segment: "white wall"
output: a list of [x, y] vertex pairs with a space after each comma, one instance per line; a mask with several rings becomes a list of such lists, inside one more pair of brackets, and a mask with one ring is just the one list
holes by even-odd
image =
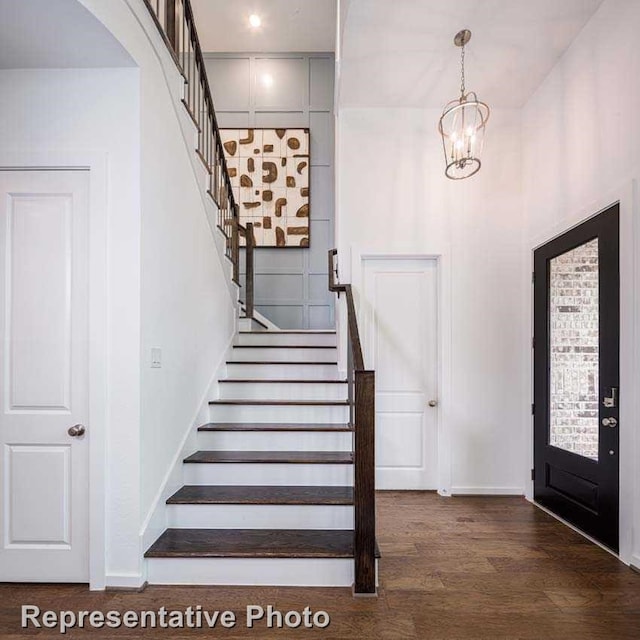
[[[182, 80], [143, 2], [132, 0], [105, 3], [100, 0], [80, 0], [108, 28], [135, 60], [140, 69], [140, 182], [141, 199], [140, 297], [140, 465], [139, 484], [128, 487], [131, 493], [140, 492], [140, 508], [135, 524], [138, 534], [162, 498], [162, 490], [185, 436], [195, 425], [212, 378], [233, 334], [235, 311], [229, 287], [228, 265], [218, 250], [211, 226], [215, 212], [204, 190], [204, 173], [195, 154], [195, 132], [179, 101]], [[163, 363], [160, 369], [150, 369], [150, 350], [155, 347], [162, 349]], [[129, 567], [112, 567], [115, 575], [132, 571]], [[144, 548], [140, 536], [136, 541], [138, 545], [138, 566]]]
[[[637, 40], [637, 27], [640, 22], [640, 3], [634, 0], [606, 0], [523, 109], [523, 175], [525, 250], [529, 267], [533, 248], [618, 200], [621, 207], [621, 458], [621, 557], [640, 566], [640, 449], [638, 393], [640, 383], [638, 338], [640, 331], [638, 304], [638, 258], [640, 247], [640, 223], [636, 184], [640, 174], [638, 151], [640, 147], [640, 49]], [[523, 302], [529, 318], [531, 311], [527, 273], [523, 273]], [[530, 421], [525, 421], [525, 433], [530, 433]]]
[[73, 156], [76, 152], [89, 150], [107, 158], [108, 182], [107, 232], [108, 236], [108, 298], [107, 339], [110, 346], [107, 367], [107, 425], [106, 566], [109, 573], [126, 574], [139, 572], [138, 525], [140, 514], [139, 498], [140, 352], [140, 169], [139, 146], [139, 74], [137, 69], [67, 69], [63, 70], [24, 70], [0, 72], [0, 139], [4, 155], [11, 152], [66, 153]]
[[[147, 84], [143, 76], [142, 89], [142, 170], [141, 327], [142, 341], [141, 398], [142, 514], [143, 520], [149, 511], [187, 428], [192, 425], [219, 362], [230, 341], [234, 328], [234, 311], [228, 289], [228, 275], [223, 271], [201, 197], [205, 190], [196, 179], [191, 162], [194, 151], [185, 147], [179, 125], [166, 91], [154, 77]], [[162, 369], [150, 368], [151, 348], [162, 349]]]
[[[358, 289], [358, 253], [434, 254], [442, 256], [444, 281], [441, 293], [443, 368], [440, 409], [441, 432], [451, 451], [441, 456], [440, 490], [461, 493], [523, 493], [524, 484], [521, 428], [523, 357], [521, 347], [526, 323], [521, 302], [522, 238], [520, 115], [516, 110], [493, 110], [480, 173], [469, 180], [455, 183], [445, 178], [441, 144], [437, 131], [439, 110], [383, 109], [341, 109], [339, 116], [339, 211], [338, 230], [341, 278]], [[450, 475], [446, 468], [448, 455], [451, 459]], [[349, 255], [355, 263], [349, 273]]]

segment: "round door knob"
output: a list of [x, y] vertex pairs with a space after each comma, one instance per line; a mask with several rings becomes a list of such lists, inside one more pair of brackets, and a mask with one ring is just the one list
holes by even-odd
[[604, 417], [602, 421], [602, 425], [606, 427], [616, 428], [614, 427], [616, 427], [618, 423], [615, 417]]
[[80, 437], [84, 435], [86, 430], [84, 426], [85, 425], [78, 424], [73, 426], [68, 429], [68, 435], [72, 437]]
[[436, 407], [438, 404], [437, 400], [431, 400], [428, 402], [428, 406], [434, 408], [432, 407]]

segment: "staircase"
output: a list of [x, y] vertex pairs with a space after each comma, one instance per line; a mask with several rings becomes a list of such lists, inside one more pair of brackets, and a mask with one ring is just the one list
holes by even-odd
[[169, 527], [145, 553], [150, 584], [221, 584], [351, 586], [354, 582], [354, 548], [353, 428], [349, 423], [348, 381], [338, 378], [336, 331], [268, 331], [240, 330], [226, 367], [228, 375], [219, 381], [220, 398], [210, 402], [210, 422], [198, 428], [198, 450], [183, 460], [184, 486], [167, 500]]
[[239, 301], [239, 329], [216, 399], [209, 403], [209, 421], [197, 431], [197, 449], [182, 460], [184, 486], [166, 500], [167, 528], [145, 553], [148, 582], [160, 584], [353, 586], [355, 595], [376, 594], [378, 552], [375, 539], [375, 372], [365, 368], [351, 286], [335, 282], [337, 250], [328, 251], [329, 290], [343, 296], [347, 322], [344, 332], [347, 343], [346, 379], [339, 379], [336, 331], [282, 331], [254, 309], [254, 237], [252, 224], [240, 225], [239, 205], [235, 201], [190, 0], [143, 0], [184, 80], [183, 105], [195, 128], [196, 153], [206, 172], [206, 190], [217, 211], [217, 226], [222, 235], [223, 254], [230, 261], [230, 279], [240, 289], [241, 253], [245, 260], [244, 302]]

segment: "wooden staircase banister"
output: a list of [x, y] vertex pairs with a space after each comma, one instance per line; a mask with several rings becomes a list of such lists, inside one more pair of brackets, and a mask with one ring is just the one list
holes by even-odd
[[331, 249], [328, 253], [329, 290], [338, 293], [344, 293], [346, 298], [348, 328], [347, 365], [348, 396], [350, 407], [351, 424], [354, 430], [354, 567], [355, 571], [354, 594], [364, 595], [376, 593], [375, 482], [375, 372], [365, 368], [354, 300], [351, 284], [337, 282], [336, 249]]
[[182, 101], [198, 132], [196, 154], [205, 167], [209, 176], [208, 193], [218, 208], [218, 227], [225, 236], [225, 255], [233, 264], [233, 280], [238, 284], [240, 255], [239, 246], [239, 205], [235, 200], [211, 92], [205, 68], [205, 64], [190, 0], [143, 0], [147, 7], [177, 67], [184, 79], [184, 92]]
[[328, 251], [329, 259], [329, 290], [338, 293], [345, 293], [346, 297], [348, 316], [348, 324], [349, 336], [352, 347], [352, 354], [355, 370], [364, 370], [365, 366], [357, 322], [357, 318], [351, 284], [339, 284], [336, 280], [337, 270], [335, 260], [337, 253], [337, 249], [332, 249]]
[[[242, 225], [238, 222], [238, 237], [245, 238], [245, 311], [247, 317], [252, 318], [254, 314], [254, 282], [255, 278], [254, 259], [254, 252], [256, 245], [253, 223], [247, 223], [246, 227]], [[234, 267], [237, 263], [239, 270], [239, 259], [234, 262]], [[239, 254], [240, 248], [239, 243], [236, 249]]]

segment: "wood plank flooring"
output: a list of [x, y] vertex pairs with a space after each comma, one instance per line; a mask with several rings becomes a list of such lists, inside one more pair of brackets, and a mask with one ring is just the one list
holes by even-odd
[[83, 585], [0, 585], [0, 638], [8, 640], [27, 637], [60, 638], [57, 630], [20, 630], [20, 604], [30, 603], [45, 609], [143, 610], [163, 607], [182, 610], [199, 604], [208, 609], [234, 610], [242, 623], [247, 604], [272, 605], [281, 611], [303, 610], [305, 606], [329, 612], [332, 624], [325, 630], [268, 629], [261, 623], [248, 630], [240, 623], [235, 629], [167, 629], [69, 630], [65, 637], [140, 638], [300, 638], [304, 637], [358, 640], [508, 640], [638, 640], [640, 636], [640, 576], [607, 553], [520, 498], [441, 498], [432, 493], [406, 492], [381, 492], [378, 497], [378, 539], [382, 554], [380, 562], [380, 597], [376, 599], [353, 599], [349, 589], [182, 587], [149, 586], [142, 592], [91, 592]]

